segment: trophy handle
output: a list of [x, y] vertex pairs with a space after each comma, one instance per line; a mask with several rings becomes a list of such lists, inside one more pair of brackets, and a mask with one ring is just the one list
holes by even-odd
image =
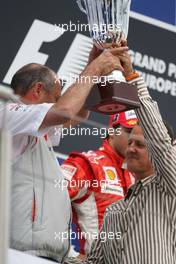
[[87, 14], [86, 10], [85, 9], [82, 4], [82, 0], [77, 0], [77, 3], [81, 11]]
[[123, 12], [123, 30], [124, 28], [123, 33], [125, 37], [126, 38], [127, 38], [129, 25], [129, 14], [130, 10], [131, 0], [126, 0], [124, 1]]
[[125, 0], [124, 3], [123, 8], [124, 12], [129, 12], [130, 6], [131, 4], [131, 0]]

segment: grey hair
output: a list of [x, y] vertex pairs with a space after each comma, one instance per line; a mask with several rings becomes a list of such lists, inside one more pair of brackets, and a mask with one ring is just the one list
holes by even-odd
[[26, 94], [32, 87], [35, 83], [40, 82], [42, 82], [44, 85], [44, 89], [49, 92], [53, 86], [55, 81], [55, 73], [49, 68], [45, 66], [35, 63], [31, 63], [29, 64], [28, 64], [19, 69], [14, 75], [11, 82], [11, 86], [15, 93], [20, 95], [22, 96]]

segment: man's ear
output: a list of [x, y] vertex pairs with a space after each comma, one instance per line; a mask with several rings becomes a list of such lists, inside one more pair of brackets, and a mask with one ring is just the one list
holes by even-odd
[[110, 133], [108, 137], [109, 144], [111, 142], [112, 142], [115, 136], [115, 134], [114, 133]]
[[44, 84], [41, 82], [37, 82], [32, 88], [34, 98], [37, 99], [39, 99], [43, 93], [44, 89]]

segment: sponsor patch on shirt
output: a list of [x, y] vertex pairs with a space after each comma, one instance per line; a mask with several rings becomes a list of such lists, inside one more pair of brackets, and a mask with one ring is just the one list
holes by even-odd
[[122, 187], [120, 186], [110, 184], [106, 183], [103, 183], [101, 186], [101, 193], [105, 193], [118, 195], [122, 197], [124, 197], [124, 192]]
[[120, 179], [119, 181], [118, 176], [115, 168], [110, 166], [103, 166], [103, 169], [105, 173], [105, 177], [108, 182], [115, 183], [117, 184], [120, 183]]
[[25, 112], [27, 110], [27, 106], [23, 104], [10, 104], [9, 106], [9, 110], [12, 111], [16, 111]]
[[76, 167], [69, 165], [64, 164], [61, 166], [65, 179], [66, 179], [70, 181], [72, 180], [72, 178], [74, 175], [77, 169]]

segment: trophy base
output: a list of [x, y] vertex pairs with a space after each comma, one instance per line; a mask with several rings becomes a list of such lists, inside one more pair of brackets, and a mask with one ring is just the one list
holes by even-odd
[[102, 86], [102, 84], [101, 83], [94, 85], [94, 86], [87, 99], [84, 107], [91, 111], [109, 115], [132, 109], [134, 109], [140, 107], [140, 103], [138, 98], [137, 89], [135, 85], [130, 84], [123, 82], [115, 82], [113, 83], [106, 83], [106, 86]]

